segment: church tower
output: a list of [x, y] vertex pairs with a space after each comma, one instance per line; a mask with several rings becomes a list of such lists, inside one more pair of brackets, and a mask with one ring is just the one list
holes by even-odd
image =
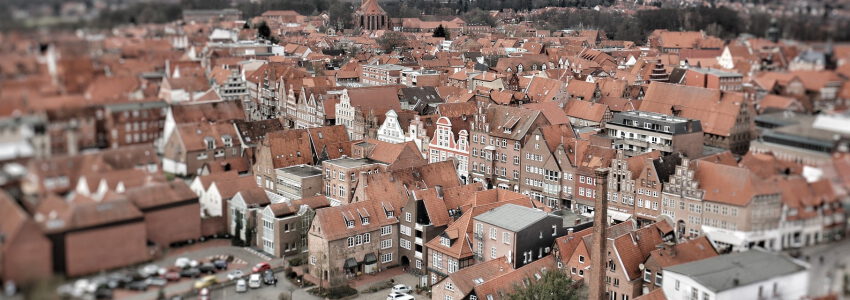
[[386, 12], [382, 9], [378, 3], [378, 0], [363, 0], [362, 5], [353, 13], [355, 27], [364, 29], [365, 30], [385, 30], [390, 28], [390, 21]]

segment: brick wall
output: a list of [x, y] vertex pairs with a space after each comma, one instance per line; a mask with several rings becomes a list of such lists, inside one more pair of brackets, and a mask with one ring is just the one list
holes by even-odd
[[145, 211], [145, 222], [147, 231], [148, 239], [160, 246], [166, 246], [174, 242], [200, 238], [201, 234], [200, 205], [197, 201], [193, 203], [162, 209]]
[[126, 266], [147, 260], [149, 255], [146, 245], [146, 231], [144, 222], [138, 221], [121, 225], [69, 233], [65, 237], [66, 276], [76, 276], [88, 274], [108, 269]]

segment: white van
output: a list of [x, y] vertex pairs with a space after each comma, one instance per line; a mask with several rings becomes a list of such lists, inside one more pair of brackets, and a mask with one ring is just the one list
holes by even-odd
[[248, 281], [248, 286], [251, 288], [260, 288], [261, 286], [261, 279], [260, 274], [254, 273], [256, 274], [251, 274]]

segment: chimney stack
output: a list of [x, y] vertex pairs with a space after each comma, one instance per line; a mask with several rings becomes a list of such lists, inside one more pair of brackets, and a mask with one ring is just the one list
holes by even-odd
[[606, 299], [605, 283], [605, 262], [607, 258], [606, 252], [607, 234], [607, 199], [606, 201], [608, 176], [609, 170], [606, 168], [600, 168], [595, 170], [596, 184], [596, 204], [594, 209], [593, 240], [590, 256], [591, 261], [590, 278], [588, 278], [589, 288], [588, 300], [602, 300]]

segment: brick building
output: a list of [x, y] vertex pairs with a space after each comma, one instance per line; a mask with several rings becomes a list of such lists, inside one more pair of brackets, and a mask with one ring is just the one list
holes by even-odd
[[309, 259], [308, 257], [309, 273], [304, 278], [322, 286], [337, 286], [346, 284], [349, 280], [364, 274], [373, 274], [399, 264], [398, 253], [398, 221], [395, 209], [385, 205], [379, 200], [369, 200], [338, 206], [323, 208], [317, 211], [308, 236]]
[[488, 186], [516, 191], [520, 191], [520, 150], [530, 137], [528, 133], [540, 126], [546, 126], [548, 122], [541, 112], [533, 110], [512, 107], [492, 105], [486, 108], [482, 108], [473, 120], [471, 132], [472, 137], [471, 145], [470, 171], [473, 182], [485, 182]]
[[163, 183], [152, 184], [128, 190], [125, 194], [128, 199], [133, 202], [143, 214], [147, 233], [147, 240], [160, 247], [168, 247], [171, 243], [196, 239], [201, 237], [201, 229], [200, 206], [197, 195], [181, 180]]
[[5, 192], [0, 192], [0, 282], [12, 282], [16, 284], [25, 284], [50, 277], [53, 273], [52, 262], [51, 241], [45, 237], [40, 226]]

